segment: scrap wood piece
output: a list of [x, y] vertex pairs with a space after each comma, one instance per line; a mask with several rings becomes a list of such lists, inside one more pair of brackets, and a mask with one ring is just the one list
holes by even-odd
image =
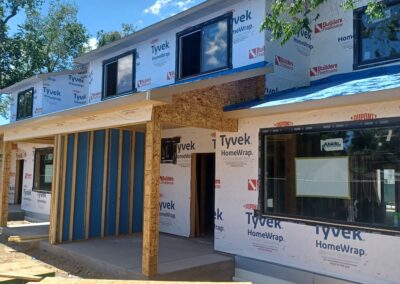
[[31, 275], [25, 274], [21, 274], [16, 272], [10, 273], [4, 273], [0, 272], [0, 282], [12, 280], [14, 279], [18, 280], [22, 280], [34, 282], [39, 282], [45, 277]]
[[[76, 279], [56, 277], [48, 277], [50, 278], [45, 278], [39, 283], [48, 284], [62, 283], [71, 284], [227, 284], [232, 282], [209, 282], [175, 281], [159, 281], [137, 280], [116, 280], [94, 279]], [[241, 284], [251, 284], [251, 282], [235, 282]]]
[[48, 238], [48, 237], [47, 233], [46, 235], [36, 235], [18, 236], [10, 236], [8, 239], [9, 242], [15, 242], [19, 243], [24, 242], [38, 241], [43, 240]]

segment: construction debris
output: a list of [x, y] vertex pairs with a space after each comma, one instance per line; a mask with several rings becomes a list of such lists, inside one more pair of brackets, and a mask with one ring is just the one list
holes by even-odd
[[23, 243], [28, 242], [37, 242], [39, 241], [48, 239], [48, 235], [27, 235], [23, 236], [10, 236], [8, 239], [9, 242]]

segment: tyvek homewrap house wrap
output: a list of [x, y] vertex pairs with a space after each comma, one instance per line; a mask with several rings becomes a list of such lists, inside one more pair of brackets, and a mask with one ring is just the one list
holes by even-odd
[[[397, 267], [400, 249], [398, 238], [399, 214], [398, 151], [399, 72], [399, 3], [395, 1], [389, 7], [384, 21], [369, 23], [362, 14], [367, 1], [358, 1], [356, 11], [343, 11], [338, 0], [323, 3], [312, 25], [312, 32], [302, 31], [282, 47], [276, 42], [270, 42], [269, 32], [259, 32], [259, 26], [272, 1], [210, 1], [133, 35], [129, 38], [84, 55], [76, 60], [88, 67], [88, 106], [56, 114], [43, 117], [42, 124], [33, 119], [25, 124], [35, 126], [42, 137], [56, 136], [52, 209], [51, 222], [50, 241], [54, 243], [142, 231], [139, 219], [143, 219], [143, 273], [150, 276], [157, 272], [158, 231], [185, 237], [212, 238], [215, 250], [236, 255], [236, 279], [252, 280], [256, 283], [329, 283], [333, 281], [369, 283], [397, 283], [400, 276]], [[231, 13], [232, 64], [221, 70], [182, 78], [182, 37], [204, 30], [216, 18]], [[136, 89], [123, 95], [107, 97], [103, 73], [109, 69], [132, 65], [132, 82]], [[22, 134], [23, 124], [17, 122], [14, 128], [4, 129], [5, 141], [36, 138]], [[395, 28], [386, 33], [377, 32], [387, 21]], [[211, 233], [203, 226], [205, 221], [214, 225]], [[212, 208], [211, 217], [207, 209], [211, 203]]]

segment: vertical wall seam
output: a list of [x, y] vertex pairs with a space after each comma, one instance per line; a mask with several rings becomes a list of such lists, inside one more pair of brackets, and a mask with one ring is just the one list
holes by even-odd
[[77, 162], [78, 142], [78, 133], [74, 133], [74, 148], [73, 167], [72, 171], [71, 196], [71, 207], [70, 214], [69, 235], [69, 240], [71, 241], [73, 237], [73, 230], [74, 218], [75, 202], [76, 182], [76, 176]]
[[118, 237], [119, 234], [120, 220], [120, 207], [121, 209], [120, 200], [121, 195], [122, 171], [122, 162], [123, 142], [123, 129], [119, 129], [119, 135], [118, 156], [118, 164], [117, 185], [117, 198], [116, 203], [117, 201], [116, 208], [116, 222], [115, 233]]
[[104, 156], [104, 160], [103, 179], [103, 183], [102, 204], [102, 214], [101, 219], [102, 217], [101, 226], [101, 237], [104, 237], [105, 233], [105, 224], [106, 196], [107, 186], [108, 166], [108, 162], [109, 142], [109, 129], [105, 129], [105, 137]]
[[135, 176], [134, 178], [135, 170], [135, 152], [136, 132], [132, 130], [130, 153], [130, 165], [129, 174], [130, 172], [129, 181], [129, 211], [128, 209], [129, 214], [128, 223], [129, 221], [128, 227], [129, 225], [129, 234], [132, 234], [133, 230], [133, 214], [134, 194], [134, 182]]
[[93, 140], [94, 132], [90, 130], [89, 139], [89, 147], [88, 156], [87, 177], [87, 182], [86, 195], [85, 226], [85, 239], [89, 239], [90, 216], [91, 195], [92, 185], [92, 170], [93, 164], [92, 160], [93, 156]]

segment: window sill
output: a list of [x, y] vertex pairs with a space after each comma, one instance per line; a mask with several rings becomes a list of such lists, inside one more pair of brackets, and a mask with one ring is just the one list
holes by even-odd
[[42, 193], [51, 194], [51, 189], [47, 190], [48, 189], [32, 189], [33, 192]]
[[133, 90], [119, 94], [114, 95], [110, 96], [104, 96], [103, 94], [101, 100], [104, 101], [115, 99], [121, 97], [130, 95], [134, 95], [137, 91], [138, 90], [134, 89]]
[[400, 225], [397, 230], [387, 226], [371, 226], [364, 224], [349, 223], [342, 221], [330, 221], [317, 218], [309, 217], [292, 217], [284, 214], [272, 213], [263, 213], [259, 210], [255, 210], [254, 213], [255, 216], [277, 219], [282, 221], [300, 224], [315, 226], [329, 226], [353, 230], [360, 230], [368, 233], [372, 233], [386, 235], [396, 236], [400, 236]]

